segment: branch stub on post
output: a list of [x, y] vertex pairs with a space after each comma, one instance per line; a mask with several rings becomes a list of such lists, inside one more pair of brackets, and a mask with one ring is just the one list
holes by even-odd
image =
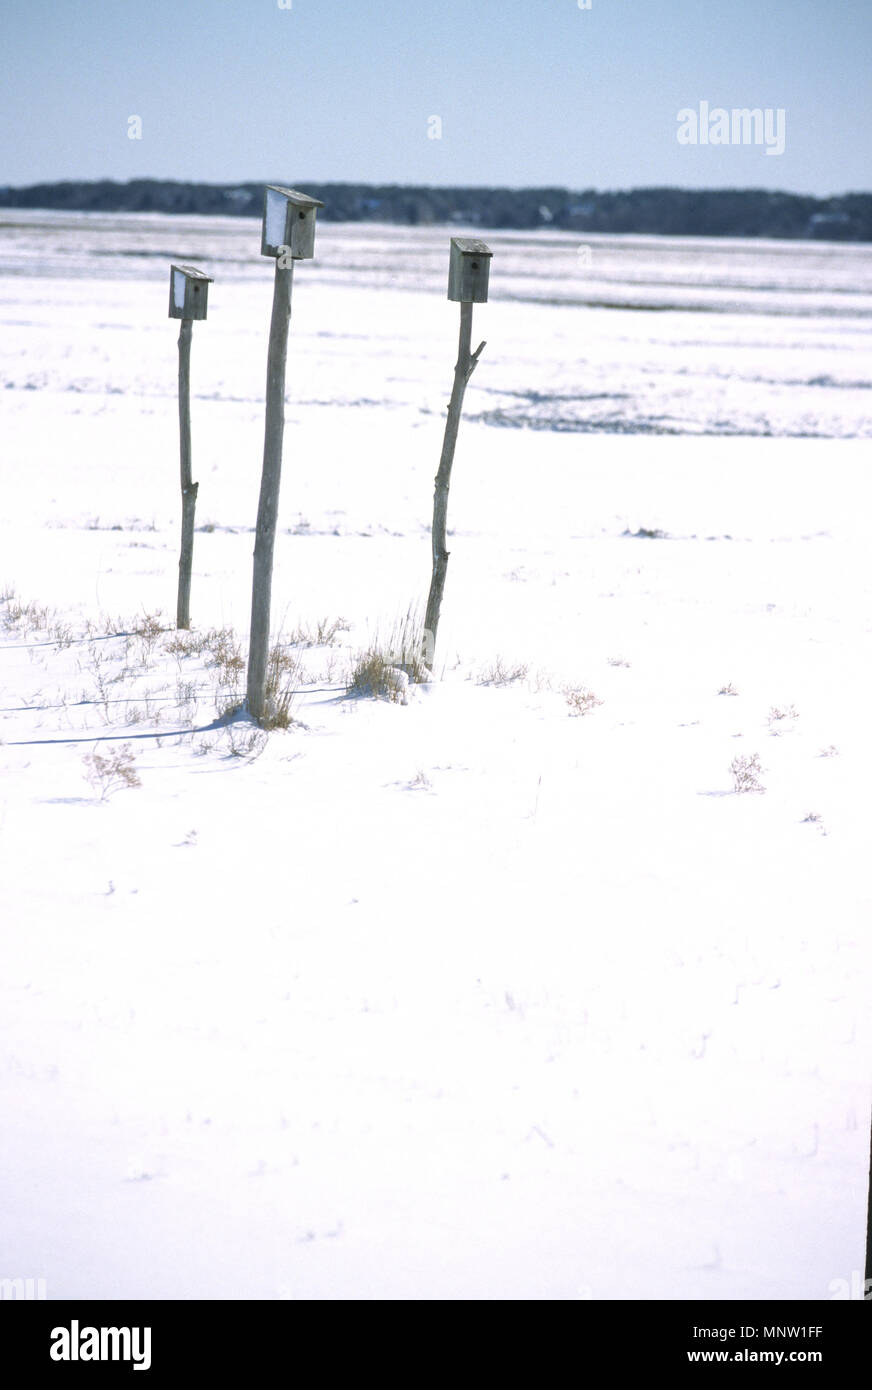
[[454, 301], [480, 303], [487, 302], [490, 261], [493, 253], [483, 241], [465, 238], [451, 237], [448, 290], [448, 299]]
[[300, 192], [280, 186], [269, 185], [265, 190], [261, 255], [276, 257], [286, 248], [290, 248], [290, 259], [307, 259], [314, 257], [315, 226], [317, 209], [324, 206], [323, 202]]
[[169, 317], [180, 319], [205, 320], [207, 316], [208, 285], [214, 280], [196, 267], [172, 264], [170, 280]]

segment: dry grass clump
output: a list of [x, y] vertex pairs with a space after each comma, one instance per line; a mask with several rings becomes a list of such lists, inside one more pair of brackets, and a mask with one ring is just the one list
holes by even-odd
[[397, 703], [406, 703], [409, 677], [406, 671], [394, 665], [390, 654], [375, 645], [358, 655], [348, 680], [347, 691], [348, 695], [368, 696]]
[[113, 653], [108, 651], [94, 643], [90, 643], [87, 650], [87, 662], [83, 667], [83, 661], [79, 660], [79, 668], [87, 671], [93, 682], [92, 698], [94, 703], [99, 706], [104, 723], [108, 724], [112, 722], [112, 705], [117, 703], [117, 688], [126, 680], [127, 672], [125, 667], [119, 667]]
[[359, 653], [349, 675], [346, 689], [349, 695], [361, 695], [406, 704], [409, 685], [425, 682], [430, 679], [431, 673], [424, 656], [425, 647], [423, 626], [414, 609], [410, 607], [405, 614], [398, 618], [385, 636], [376, 635], [369, 647]]
[[231, 627], [213, 628], [204, 631], [184, 630], [173, 631], [164, 642], [164, 651], [180, 660], [203, 657], [206, 667], [217, 670], [221, 678], [227, 680], [237, 677], [246, 669], [246, 661], [238, 636]]
[[288, 636], [288, 645], [306, 648], [331, 646], [335, 644], [340, 634], [349, 630], [350, 625], [346, 619], [325, 617], [311, 622], [299, 622]]
[[247, 723], [230, 721], [224, 731], [228, 757], [255, 760], [264, 750], [268, 741], [268, 735], [264, 727], [252, 726]]
[[758, 752], [748, 755], [738, 755], [732, 759], [729, 770], [733, 778], [735, 793], [761, 792], [766, 791], [759, 779], [763, 771]]
[[586, 715], [604, 702], [590, 690], [584, 686], [576, 688], [566, 688], [563, 693], [571, 716], [576, 717]]
[[11, 635], [26, 636], [36, 633], [44, 633], [47, 641], [56, 645], [61, 651], [71, 646], [76, 639], [72, 626], [61, 619], [55, 610], [31, 601], [26, 603], [19, 599], [13, 588], [8, 588], [0, 597], [4, 609], [0, 613], [0, 629]]
[[135, 768], [131, 744], [127, 743], [104, 754], [98, 752], [96, 748], [84, 756], [85, 770], [85, 778], [99, 796], [101, 801], [105, 800], [116, 791], [123, 789], [132, 789], [141, 786], [141, 781]]
[[770, 733], [776, 736], [780, 735], [784, 729], [790, 728], [800, 716], [793, 704], [785, 706], [771, 706], [767, 718]]
[[475, 679], [476, 684], [488, 686], [504, 686], [526, 679], [529, 671], [529, 665], [525, 663], [509, 663], [499, 656], [481, 669]]
[[37, 631], [46, 631], [50, 624], [53, 616], [52, 610], [34, 602], [24, 602], [18, 597], [13, 589], [9, 589], [0, 601], [4, 606], [0, 622], [5, 632], [26, 636]]
[[430, 634], [425, 633], [422, 621], [411, 605], [394, 623], [385, 643], [379, 643], [394, 666], [408, 677], [408, 681], [414, 684], [423, 683], [431, 678], [431, 670], [427, 658], [431, 645]]
[[161, 610], [157, 610], [154, 614], [145, 612], [134, 620], [131, 630], [135, 636], [154, 641], [166, 630], [163, 621], [163, 614]]
[[247, 663], [236, 633], [230, 628], [210, 630], [204, 650], [206, 667], [215, 668], [222, 683], [230, 683], [245, 671]]
[[271, 648], [268, 660], [265, 692], [266, 696], [266, 712], [260, 723], [264, 730], [287, 729], [295, 722], [290, 711], [299, 685], [300, 669], [299, 657], [284, 646], [276, 645]]
[[194, 630], [180, 630], [173, 630], [164, 643], [164, 650], [170, 655], [176, 657], [180, 661], [184, 659], [198, 657], [208, 648], [211, 634]]

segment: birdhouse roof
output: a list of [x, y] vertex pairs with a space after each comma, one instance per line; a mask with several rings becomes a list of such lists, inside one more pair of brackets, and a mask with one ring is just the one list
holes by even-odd
[[316, 208], [325, 206], [323, 202], [303, 193], [283, 186], [273, 185], [268, 185], [267, 190], [277, 192], [282, 195], [294, 206], [306, 208]]
[[483, 241], [475, 239], [451, 237], [452, 244], [464, 255], [471, 255], [492, 257], [493, 253], [490, 249]]
[[197, 268], [189, 265], [175, 264], [171, 264], [171, 270], [180, 272], [190, 279], [212, 283], [213, 279]]

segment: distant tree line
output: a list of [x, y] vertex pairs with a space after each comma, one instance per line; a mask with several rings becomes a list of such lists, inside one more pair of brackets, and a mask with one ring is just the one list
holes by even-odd
[[[824, 199], [795, 194], [754, 189], [688, 190], [664, 186], [612, 192], [589, 191], [573, 192], [563, 188], [443, 188], [339, 183], [321, 184], [303, 181], [302, 188], [325, 202], [322, 220], [386, 222], [408, 225], [470, 225], [498, 229], [528, 229], [548, 227], [583, 232], [872, 241], [872, 193], [852, 193]], [[102, 212], [158, 212], [182, 214], [261, 216], [264, 183], [221, 185], [143, 179], [120, 183], [108, 180], [43, 184], [22, 188], [0, 187], [0, 207]]]

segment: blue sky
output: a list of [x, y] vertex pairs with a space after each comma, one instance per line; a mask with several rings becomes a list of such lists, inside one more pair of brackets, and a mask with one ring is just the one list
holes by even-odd
[[[772, 187], [821, 195], [870, 188], [872, 0], [595, 0], [583, 11], [576, 0], [293, 0], [289, 10], [266, 0], [1, 0], [5, 82], [0, 96], [0, 183], [17, 185], [46, 180], [157, 177], [223, 182], [244, 180], [337, 181], [614, 188], [647, 185]], [[705, 101], [712, 107], [785, 108], [785, 153], [770, 158], [760, 146], [680, 145], [676, 137], [678, 111]], [[131, 116], [141, 117], [141, 139], [128, 139]], [[441, 139], [428, 138], [432, 116], [441, 120]]]

